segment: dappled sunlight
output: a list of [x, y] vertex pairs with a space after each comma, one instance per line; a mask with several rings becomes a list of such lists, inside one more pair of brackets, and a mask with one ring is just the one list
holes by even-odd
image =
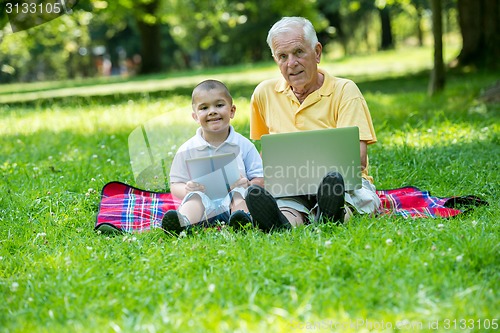
[[471, 143], [485, 141], [492, 141], [494, 136], [500, 132], [500, 126], [496, 124], [479, 128], [473, 124], [464, 122], [456, 123], [444, 122], [440, 125], [436, 124], [429, 128], [405, 129], [398, 129], [390, 133], [386, 132], [379, 136], [379, 144], [385, 147], [405, 146], [417, 148], [443, 146], [466, 143]]
[[185, 98], [172, 98], [153, 102], [146, 101], [130, 102], [120, 105], [101, 106], [95, 105], [88, 106], [62, 107], [55, 106], [51, 108], [29, 112], [24, 112], [20, 117], [14, 108], [8, 116], [2, 117], [0, 121], [0, 135], [7, 136], [35, 134], [42, 131], [57, 133], [68, 131], [79, 134], [92, 135], [100, 132], [113, 133], [131, 130], [159, 114], [169, 113], [166, 124], [173, 129], [182, 129], [194, 122], [191, 117], [191, 107]]
[[[2, 332], [272, 332], [413, 332], [442, 331], [467, 319], [468, 331], [497, 328], [500, 227], [499, 162], [500, 102], [485, 99], [484, 91], [499, 80], [498, 69], [487, 71], [446, 67], [446, 89], [430, 98], [427, 93], [433, 62], [434, 40], [431, 35], [431, 1], [244, 1], [90, 0], [48, 22], [43, 15], [20, 15], [21, 21], [39, 26], [12, 34], [13, 15], [0, 19], [8, 28], [0, 31], [0, 219], [0, 307]], [[225, 83], [237, 109], [231, 124], [243, 137], [250, 139], [250, 98], [259, 82], [283, 78], [264, 40], [274, 19], [294, 12], [311, 18], [324, 47], [319, 67], [336, 77], [353, 80], [367, 102], [378, 142], [368, 147], [369, 173], [378, 192], [382, 205], [371, 214], [349, 214], [349, 221], [337, 222], [328, 211], [351, 197], [350, 179], [361, 163], [335, 168], [343, 175], [344, 187], [328, 176], [319, 195], [317, 208], [306, 215], [289, 209], [286, 216], [305, 217], [305, 224], [281, 231], [275, 204], [269, 197], [229, 195], [229, 213], [255, 206], [268, 217], [261, 220], [255, 211], [247, 226], [234, 219], [185, 224], [176, 196], [194, 199], [186, 206], [191, 223], [213, 216], [191, 186], [182, 186], [182, 179], [205, 185], [208, 198], [212, 192], [205, 180], [222, 188], [220, 198], [238, 184], [247, 187], [262, 180], [247, 169], [247, 179], [236, 180], [246, 168], [261, 167], [259, 159], [231, 169], [237, 162], [210, 157], [210, 168], [196, 168], [194, 158], [206, 154], [197, 143], [179, 149], [201, 126], [192, 118], [192, 92], [196, 85], [210, 78]], [[339, 145], [327, 140], [302, 146], [288, 140], [290, 162], [278, 157], [278, 178], [289, 178], [281, 187], [292, 188], [310, 175], [317, 183], [334, 167], [320, 161], [331, 152], [342, 152], [349, 137], [344, 135]], [[446, 63], [469, 45], [458, 19], [478, 2], [449, 1], [443, 10], [444, 58]], [[201, 115], [205, 138], [219, 146], [209, 154], [240, 153], [244, 146], [224, 145], [228, 118]], [[286, 58], [296, 79], [310, 76], [302, 47]], [[362, 111], [350, 98], [333, 99], [340, 109], [338, 123], [347, 117], [356, 123]], [[293, 167], [294, 155], [307, 155], [305, 167]], [[367, 211], [366, 193], [359, 191], [359, 209]], [[78, 0], [46, 1], [39, 9]], [[353, 154], [359, 159], [359, 136], [355, 135]], [[396, 196], [379, 191], [398, 188]], [[317, 90], [302, 105], [315, 101]], [[262, 140], [251, 141], [260, 152]], [[265, 187], [273, 184], [265, 171]], [[276, 225], [267, 233], [263, 224]], [[314, 104], [309, 118], [315, 120]], [[227, 102], [209, 106], [224, 107]]]
[[425, 70], [429, 70], [432, 66], [432, 60], [430, 56], [422, 61], [404, 61], [404, 59], [400, 59], [400, 61], [396, 61], [389, 65], [379, 66], [373, 60], [375, 59], [365, 58], [359, 58], [355, 61], [349, 61], [345, 63], [339, 62], [341, 63], [330, 62], [319, 65], [335, 76], [342, 77], [351, 77], [355, 76], [360, 78], [378, 76], [382, 75], [386, 77], [393, 75], [398, 75], [419, 72]]
[[[431, 69], [433, 65], [433, 48], [429, 46], [424, 47], [402, 47], [396, 50], [391, 50], [353, 57], [349, 57], [339, 58], [335, 56], [335, 52], [331, 52], [324, 55], [321, 66], [328, 70], [332, 74], [336, 76], [348, 76], [346, 77], [357, 76], [361, 77], [380, 76], [389, 77], [393, 75], [409, 74]], [[459, 49], [456, 44], [446, 48], [444, 57], [446, 62], [451, 61], [458, 53]]]

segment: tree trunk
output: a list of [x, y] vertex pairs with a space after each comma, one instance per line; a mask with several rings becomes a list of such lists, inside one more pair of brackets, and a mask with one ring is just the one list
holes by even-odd
[[434, 40], [434, 66], [432, 71], [430, 80], [429, 85], [428, 92], [431, 96], [444, 89], [445, 83], [445, 73], [443, 57], [442, 29], [442, 0], [431, 0], [432, 16], [432, 28]]
[[458, 4], [459, 23], [461, 30], [463, 41], [462, 50], [457, 58], [458, 66], [472, 65], [481, 68], [498, 68], [500, 56], [500, 2], [497, 0], [458, 0]]
[[381, 21], [381, 49], [384, 50], [390, 49], [394, 47], [393, 40], [391, 23], [390, 16], [389, 8], [386, 6], [384, 8], [380, 9], [379, 10], [380, 17]]
[[416, 26], [418, 41], [418, 45], [421, 47], [423, 47], [424, 43], [423, 38], [424, 40], [423, 34], [422, 23], [423, 11], [421, 6], [417, 4], [418, 5], [415, 5], [417, 13], [417, 22]]
[[339, 10], [335, 11], [328, 10], [325, 6], [320, 3], [319, 8], [320, 11], [329, 22], [330, 26], [332, 26], [335, 30], [335, 35], [333, 36], [327, 31], [321, 31], [317, 33], [318, 38], [323, 46], [327, 45], [330, 41], [335, 40], [339, 41], [343, 48], [343, 53], [346, 54], [347, 44], [347, 37], [342, 26], [343, 26], [343, 17]]
[[[140, 13], [136, 18], [137, 25], [141, 36], [141, 62], [140, 73], [145, 74], [156, 73], [162, 70], [162, 64], [161, 60], [162, 50], [161, 30], [160, 24], [150, 24], [144, 21]], [[160, 0], [154, 0], [147, 4], [140, 4], [141, 12], [155, 16], [160, 3]]]

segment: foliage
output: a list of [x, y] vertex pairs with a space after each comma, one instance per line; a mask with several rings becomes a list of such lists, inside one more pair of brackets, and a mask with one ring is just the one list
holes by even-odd
[[[63, 15], [59, 18], [31, 29], [13, 33], [7, 32], [7, 27], [0, 35], [1, 42], [0, 47], [0, 62], [4, 68], [0, 73], [0, 82], [15, 79], [22, 81], [28, 81], [87, 76], [92, 74], [91, 43], [89, 32], [89, 27], [92, 17], [90, 13], [82, 11], [75, 11], [73, 15]], [[10, 79], [6, 77], [9, 73]]]
[[[135, 74], [141, 69], [140, 54], [144, 64], [152, 54], [159, 57], [151, 60], [158, 62], [164, 72], [184, 69], [250, 63], [271, 59], [265, 40], [269, 27], [282, 16], [303, 15], [312, 21], [326, 46], [341, 44], [344, 54], [372, 53], [379, 48], [381, 30], [377, 12], [379, 8], [390, 8], [395, 41], [399, 43], [417, 35], [417, 30], [413, 5], [421, 4], [422, 0], [379, 1], [369, 0], [347, 1], [290, 1], [188, 0], [142, 0], [138, 1], [124, 0], [90, 0], [79, 2], [71, 15], [66, 15], [27, 31], [10, 33], [5, 14], [1, 19], [0, 44], [0, 82], [47, 80], [109, 74], [100, 66], [101, 62], [109, 58], [113, 65], [111, 74]], [[159, 29], [155, 35], [144, 30], [143, 26], [155, 26]], [[147, 49], [148, 45], [154, 45], [157, 50]], [[453, 25], [451, 31], [458, 31]], [[421, 31], [428, 32], [428, 28]]]
[[268, 53], [265, 37], [270, 26], [282, 16], [298, 15], [297, 13], [310, 17], [312, 21], [317, 21], [319, 16], [315, 10], [313, 2], [296, 2], [290, 3], [284, 0], [267, 2], [252, 1], [220, 0], [214, 1], [193, 0], [189, 1], [174, 1], [172, 12], [167, 16], [167, 20], [172, 28], [172, 34], [176, 42], [188, 53], [192, 55], [191, 61], [195, 64], [210, 65], [218, 65], [236, 64], [245, 62], [262, 60]]
[[[128, 133], [144, 122], [162, 114], [171, 115], [172, 124], [168, 131], [177, 145], [193, 134], [195, 126], [189, 115], [191, 88], [207, 76], [227, 81], [238, 108], [234, 124], [239, 132], [248, 135], [249, 97], [258, 80], [278, 74], [274, 65], [250, 69], [242, 66], [207, 72], [187, 72], [171, 79], [160, 76], [116, 80], [108, 85], [100, 80], [0, 86], [0, 190], [0, 316], [0, 332], [301, 332], [318, 329], [331, 331], [438, 332], [460, 331], [460, 319], [474, 320], [470, 331], [495, 331], [483, 327], [500, 317], [499, 276], [500, 211], [499, 200], [499, 104], [485, 105], [477, 98], [483, 89], [497, 80], [498, 73], [449, 73], [447, 92], [430, 99], [426, 93], [430, 50], [409, 49], [321, 64], [333, 73], [364, 73], [353, 77], [364, 94], [371, 110], [379, 142], [368, 149], [378, 189], [414, 185], [440, 196], [475, 194], [489, 201], [490, 205], [453, 219], [407, 220], [395, 217], [356, 217], [345, 226], [311, 225], [269, 235], [253, 230], [238, 234], [229, 228], [201, 230], [189, 237], [169, 238], [160, 230], [134, 235], [105, 236], [93, 232], [101, 187], [112, 179], [134, 184], [127, 148]], [[426, 71], [402, 75], [401, 66], [404, 61]], [[37, 99], [26, 98], [36, 92]]]

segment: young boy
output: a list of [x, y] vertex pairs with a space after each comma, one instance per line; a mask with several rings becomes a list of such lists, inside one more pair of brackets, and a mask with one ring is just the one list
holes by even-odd
[[[162, 227], [166, 233], [178, 233], [188, 226], [203, 222], [209, 225], [216, 220], [223, 221], [236, 226], [251, 222], [245, 200], [246, 188], [253, 184], [263, 186], [263, 171], [262, 160], [256, 148], [247, 138], [236, 132], [230, 124], [230, 120], [234, 118], [236, 107], [226, 86], [221, 82], [214, 80], [206, 80], [197, 85], [194, 89], [192, 95], [192, 117], [200, 125], [195, 135], [183, 144], [178, 150], [174, 158], [170, 172], [170, 187], [171, 193], [182, 201], [178, 210], [168, 210], [162, 220]], [[231, 187], [231, 191], [222, 199], [211, 200], [204, 192], [204, 186], [191, 180], [188, 173], [186, 163], [187, 159], [217, 155], [226, 153], [234, 153], [241, 177]]]

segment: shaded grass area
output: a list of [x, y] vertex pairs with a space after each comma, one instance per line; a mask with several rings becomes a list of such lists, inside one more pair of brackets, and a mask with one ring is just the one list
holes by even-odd
[[[466, 331], [485, 331], [477, 326], [499, 317], [500, 257], [499, 157], [500, 105], [484, 105], [477, 99], [482, 89], [496, 80], [497, 73], [450, 73], [446, 93], [434, 98], [426, 96], [427, 73], [417, 73], [410, 76], [356, 80], [370, 105], [379, 142], [369, 148], [370, 162], [377, 186], [382, 189], [414, 185], [440, 196], [476, 194], [491, 204], [453, 219], [406, 220], [398, 217], [356, 217], [346, 226], [312, 225], [269, 235], [253, 230], [236, 234], [230, 228], [199, 230], [189, 237], [169, 239], [160, 229], [142, 234], [113, 236], [98, 235], [92, 230], [99, 203], [99, 191], [107, 181], [118, 180], [131, 184], [135, 182], [129, 163], [127, 140], [131, 131], [146, 121], [165, 114], [170, 118], [168, 151], [173, 143], [180, 144], [194, 133], [195, 126], [189, 115], [191, 87], [187, 85], [159, 92], [139, 93], [86, 97], [73, 96], [0, 105], [0, 188], [3, 194], [0, 201], [0, 332], [120, 332], [157, 332], [166, 331], [205, 332], [305, 332], [309, 331], [460, 332], [460, 327], [446, 328], [446, 320], [474, 319], [474, 326]], [[248, 137], [249, 97], [255, 86], [252, 82], [233, 81], [229, 86], [238, 108], [234, 124], [237, 130]]]

